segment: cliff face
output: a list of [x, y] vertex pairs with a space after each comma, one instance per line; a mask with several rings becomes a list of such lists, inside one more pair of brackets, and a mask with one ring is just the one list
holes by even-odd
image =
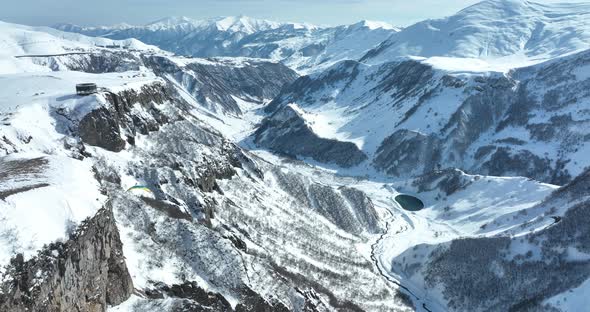
[[242, 61], [218, 60], [214, 59], [203, 61], [194, 60], [184, 65], [180, 65], [170, 58], [158, 56], [143, 56], [143, 62], [146, 67], [150, 68], [159, 76], [183, 87], [199, 103], [214, 112], [221, 112], [240, 116], [243, 112], [235, 98], [261, 104], [266, 100], [271, 99], [280, 93], [282, 87], [295, 81], [298, 77], [297, 73], [282, 64], [251, 59]]
[[[127, 139], [127, 143], [134, 145], [135, 139], [135, 135], [140, 134], [146, 135], [151, 131], [156, 131], [163, 125], [169, 123], [169, 118], [162, 113], [156, 106], [164, 103], [172, 98], [172, 90], [159, 83], [148, 84], [144, 86], [139, 90], [125, 90], [118, 93], [105, 93], [104, 95], [109, 107], [101, 107], [92, 111], [81, 119], [78, 125], [78, 132], [83, 142], [90, 145], [100, 147], [115, 152], [119, 152], [125, 148], [126, 142], [122, 138], [123, 133]], [[134, 105], [138, 105], [138, 109], [144, 110], [145, 114], [131, 114]]]
[[83, 223], [67, 242], [51, 244], [39, 252], [37, 256], [25, 262], [21, 254], [13, 258], [2, 279], [4, 281], [0, 286], [0, 311], [25, 311], [84, 311], [93, 312], [106, 311], [107, 305], [117, 305], [129, 298], [133, 290], [133, 284], [125, 263], [122, 251], [122, 245], [112, 212], [109, 207], [101, 210], [92, 218]]
[[319, 136], [307, 125], [305, 121], [293, 108], [286, 106], [264, 120], [261, 125], [254, 134], [254, 142], [259, 145], [285, 155], [309, 157], [317, 161], [328, 163], [333, 163], [343, 167], [352, 167], [359, 164], [368, 158], [354, 143], [323, 138]]
[[152, 70], [155, 74], [174, 85], [182, 88], [201, 105], [214, 112], [240, 116], [242, 112], [236, 99], [262, 104], [265, 100], [270, 100], [280, 93], [282, 87], [295, 81], [298, 77], [297, 73], [283, 64], [263, 60], [247, 59], [233, 61], [228, 59], [193, 59], [177, 58], [160, 55], [148, 55], [121, 51], [113, 52], [101, 51], [103, 52], [84, 55], [39, 57], [33, 59], [34, 63], [45, 66], [54, 71], [68, 70], [92, 73], [100, 73], [123, 72], [133, 70], [138, 70], [144, 67]]

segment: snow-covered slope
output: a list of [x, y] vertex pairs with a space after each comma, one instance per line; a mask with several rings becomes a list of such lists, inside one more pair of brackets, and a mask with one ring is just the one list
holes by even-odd
[[[372, 64], [349, 60], [375, 41], [394, 29], [374, 21], [333, 28], [265, 22], [241, 17], [198, 22], [183, 18], [165, 19], [141, 28], [125, 25], [91, 30], [108, 37], [121, 31], [154, 32], [185, 48], [196, 48], [176, 37], [198, 28], [215, 35], [208, 46], [215, 53], [226, 51], [223, 42], [236, 42], [241, 52], [255, 53], [316, 73], [301, 78], [280, 62], [239, 57], [199, 59], [175, 56], [157, 49], [96, 47], [113, 43], [58, 31], [5, 24], [4, 37], [18, 48], [0, 56], [4, 63], [27, 62], [0, 72], [0, 196], [0, 310], [48, 311], [54, 307], [103, 311], [108, 307], [110, 311], [449, 311], [584, 311], [590, 271], [588, 251], [588, 183], [590, 51], [584, 51], [528, 66], [504, 65], [486, 58], [408, 57]], [[554, 12], [572, 5], [546, 7], [522, 2], [504, 1], [480, 3], [492, 17], [493, 4], [522, 17], [520, 6]], [[74, 94], [76, 82], [97, 82], [99, 93], [83, 98]], [[51, 39], [51, 47], [39, 42], [39, 52], [25, 51], [22, 38], [29, 36]], [[416, 195], [425, 208], [415, 211], [404, 210], [398, 195]], [[29, 57], [16, 60], [14, 53], [26, 53]], [[554, 13], [546, 13], [546, 18], [559, 19]], [[567, 185], [562, 188], [538, 180]], [[485, 15], [477, 18], [488, 25]]]
[[0, 20], [0, 43], [2, 43], [2, 49], [0, 49], [0, 73], [19, 73], [25, 71], [42, 71], [48, 69], [44, 66], [38, 66], [31, 61], [30, 56], [39, 55], [81, 54], [99, 51], [107, 46], [118, 46], [130, 50], [155, 51], [160, 49], [145, 44], [135, 39], [128, 39], [119, 41], [103, 38], [88, 37], [83, 35], [60, 31], [47, 27], [32, 27], [1, 22]]
[[171, 17], [143, 26], [121, 26], [88, 28], [65, 24], [54, 26], [61, 30], [114, 39], [136, 38], [144, 42], [178, 54], [196, 57], [239, 56], [262, 58], [283, 61], [294, 69], [301, 71], [315, 71], [345, 59], [358, 59], [399, 29], [382, 22], [363, 21], [352, 25], [325, 28], [306, 24], [290, 23], [280, 23], [240, 16], [241, 17], [226, 17], [207, 20], [194, 20], [184, 17]]
[[[91, 111], [105, 104], [95, 97], [83, 98], [72, 95], [76, 83], [83, 81], [94, 81], [114, 93], [122, 89], [131, 90], [158, 81], [156, 76], [134, 72], [105, 75], [96, 75], [74, 72], [0, 75], [0, 80], [4, 87], [0, 92], [0, 133], [2, 137], [0, 144], [0, 196], [1, 244], [0, 262], [4, 265], [17, 253], [23, 253], [28, 260], [45, 244], [66, 239], [81, 221], [94, 215], [107, 199], [99, 191], [99, 185], [92, 171], [93, 161], [88, 160], [75, 147], [78, 143], [64, 134], [65, 130]], [[69, 121], [61, 120], [61, 115], [68, 115]], [[71, 151], [65, 146], [71, 146]]]
[[[255, 134], [255, 142], [262, 146], [288, 154], [309, 157], [324, 163], [336, 163], [345, 167], [361, 166], [355, 171], [370, 170], [371, 166], [394, 176], [404, 176], [420, 174], [436, 168], [458, 167], [471, 172], [494, 175], [525, 176], [557, 184], [563, 184], [581, 172], [589, 165], [585, 159], [589, 147], [586, 126], [589, 122], [587, 111], [588, 58], [590, 53], [587, 51], [533, 66], [521, 68], [507, 73], [450, 71], [428, 61], [405, 60], [376, 65], [371, 65], [350, 61], [340, 63], [322, 73], [301, 78], [283, 91], [266, 109], [271, 114]], [[304, 139], [312, 136], [318, 137], [324, 141]], [[301, 135], [303, 129], [311, 134], [305, 137]], [[338, 159], [352, 159], [352, 162], [339, 162]], [[367, 157], [356, 157], [361, 152]]]
[[487, 59], [502, 58], [498, 62], [508, 62], [517, 66], [548, 59], [586, 49], [590, 43], [590, 5], [586, 3], [564, 4], [541, 4], [525, 0], [486, 0], [463, 10], [452, 16], [442, 19], [424, 21], [408, 27], [392, 36], [366, 55], [363, 60], [372, 64], [394, 60], [396, 57], [410, 55], [427, 57], [440, 56]]
[[[2, 209], [0, 303], [0, 309], [54, 310], [80, 304], [79, 309], [104, 311], [107, 307], [96, 300], [118, 303], [137, 289], [128, 309], [135, 311], [172, 311], [217, 306], [216, 311], [264, 311], [313, 309], [321, 312], [341, 309], [391, 311], [410, 311], [409, 304], [396, 295], [400, 291], [376, 272], [368, 253], [372, 240], [382, 229], [380, 216], [365, 193], [333, 184], [327, 185], [267, 162], [244, 151], [202, 120], [209, 119], [224, 120], [224, 114], [199, 101], [216, 96], [235, 98], [238, 108], [255, 107], [254, 103], [242, 106], [248, 100], [261, 100], [275, 92], [273, 84], [292, 81], [294, 73], [281, 64], [247, 60], [190, 60], [139, 51], [108, 51], [84, 55], [37, 56], [33, 58], [40, 71], [0, 75], [5, 87], [0, 92], [0, 201]], [[119, 235], [85, 239], [85, 234], [114, 227], [114, 216], [123, 245], [125, 275], [131, 275], [133, 286], [116, 299], [97, 281], [121, 260]], [[82, 96], [75, 95], [75, 83], [94, 82], [100, 87], [98, 94]], [[98, 216], [98, 227], [76, 229], [82, 219], [93, 216], [102, 207], [107, 220]], [[246, 80], [237, 74], [242, 69], [261, 80], [256, 87], [240, 87]], [[193, 76], [197, 82], [182, 84], [176, 73]], [[148, 197], [128, 190], [135, 186], [147, 188]], [[188, 86], [196, 86], [200, 89], [209, 89], [202, 98]], [[107, 258], [96, 250], [117, 253], [118, 257]], [[41, 289], [57, 296], [49, 302]], [[81, 287], [82, 295], [66, 302], [65, 297], [79, 293]], [[169, 72], [164, 70], [167, 64], [176, 64]], [[70, 275], [70, 268], [85, 274]], [[190, 66], [205, 66], [203, 70], [196, 70]], [[350, 286], [367, 285], [361, 290]], [[64, 66], [53, 67], [54, 61]]]
[[[482, 225], [477, 236], [465, 235], [450, 242], [425, 242], [403, 252], [386, 258], [392, 271], [403, 278], [428, 304], [450, 311], [480, 310], [487, 311], [571, 311], [585, 310], [585, 300], [581, 298], [590, 276], [590, 259], [588, 247], [588, 229], [583, 225], [590, 215], [588, 211], [588, 172], [584, 172], [571, 183], [555, 191], [542, 202], [530, 202], [528, 208], [498, 218], [492, 223]], [[514, 225], [511, 230], [490, 235], [486, 232], [502, 223]], [[464, 203], [449, 205], [448, 213], [452, 213]], [[385, 243], [394, 245], [403, 237], [395, 236]], [[503, 195], [512, 197], [516, 189], [513, 185]], [[485, 200], [485, 193], [480, 193], [479, 199]]]

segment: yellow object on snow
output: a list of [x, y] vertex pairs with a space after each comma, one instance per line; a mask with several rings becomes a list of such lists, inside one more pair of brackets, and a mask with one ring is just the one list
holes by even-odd
[[127, 191], [134, 194], [135, 195], [141, 197], [146, 197], [155, 199], [155, 195], [154, 194], [148, 187], [139, 185], [137, 185], [128, 189]]

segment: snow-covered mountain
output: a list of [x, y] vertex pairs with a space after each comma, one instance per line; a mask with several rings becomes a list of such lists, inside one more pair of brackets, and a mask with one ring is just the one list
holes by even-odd
[[[137, 31], [146, 30], [154, 32], [167, 32], [171, 33], [176, 32], [184, 32], [185, 34], [191, 31], [197, 32], [207, 30], [211, 31], [216, 30], [221, 32], [251, 34], [258, 32], [276, 29], [287, 24], [241, 16], [229, 17], [221, 17], [204, 20], [195, 20], [190, 18], [179, 16], [171, 16], [155, 21], [143, 26], [135, 26], [127, 24], [119, 24], [111, 26], [89, 27], [82, 27], [71, 24], [58, 24], [53, 27], [66, 31], [73, 32], [84, 32], [92, 34], [94, 36], [103, 36], [124, 30], [136, 29]], [[292, 24], [293, 26], [302, 27], [314, 27], [303, 24]]]
[[357, 59], [363, 56], [366, 52], [399, 30], [388, 24], [380, 22], [363, 21], [356, 24], [334, 27], [320, 27], [308, 24], [292, 23], [280, 23], [241, 16], [237, 17], [225, 17], [206, 20], [194, 20], [184, 17], [169, 17], [144, 26], [132, 26], [118, 25], [111, 27], [83, 27], [67, 24], [53, 26], [60, 30], [116, 39], [135, 38], [144, 42], [181, 55], [197, 57], [238, 56], [262, 58], [281, 61], [299, 71], [315, 71], [345, 59]]
[[[577, 24], [586, 22], [573, 19], [567, 28], [559, 23], [544, 26], [544, 29], [561, 29], [560, 52], [568, 55], [531, 65], [526, 62], [517, 65], [510, 63], [499, 65], [487, 60], [465, 59], [466, 54], [455, 57], [445, 56], [445, 50], [429, 51], [436, 56], [428, 58], [404, 57], [386, 57], [393, 60], [372, 65], [355, 61], [343, 61], [320, 73], [302, 77], [282, 92], [265, 110], [271, 114], [253, 136], [256, 143], [279, 152], [310, 158], [323, 163], [332, 163], [358, 171], [375, 169], [396, 176], [411, 176], [424, 173], [436, 168], [455, 167], [474, 173], [507, 176], [520, 175], [555, 184], [564, 184], [582, 172], [589, 164], [583, 160], [590, 147], [585, 129], [589, 122], [586, 109], [590, 102], [584, 90], [589, 82], [588, 49], [572, 54], [590, 34]], [[435, 22], [486, 23], [487, 19], [472, 16], [467, 13], [495, 9], [488, 17], [509, 17], [527, 24], [538, 17], [529, 11], [560, 9], [564, 16], [571, 16], [574, 8], [585, 9], [585, 5], [577, 6], [560, 5], [545, 7], [524, 1], [492, 0], [475, 5], [450, 18]], [[518, 47], [512, 37], [498, 38], [507, 53]], [[496, 34], [506, 34], [515, 29], [515, 22], [505, 18], [500, 25], [508, 30], [494, 30]], [[467, 54], [472, 46], [459, 44], [452, 48]], [[413, 28], [409, 27], [387, 39], [401, 44], [396, 38]], [[541, 49], [543, 36], [539, 35], [535, 48]], [[569, 43], [581, 43], [574, 49], [567, 49]], [[426, 37], [413, 34], [414, 41]], [[480, 33], [475, 32], [468, 38], [477, 38]], [[545, 48], [551, 49], [552, 40]]]
[[105, 38], [88, 37], [83, 35], [60, 31], [47, 27], [33, 27], [13, 24], [0, 21], [0, 42], [2, 42], [2, 49], [0, 49], [0, 73], [19, 73], [25, 71], [44, 71], [51, 70], [46, 67], [37, 65], [31, 56], [40, 55], [82, 54], [99, 51], [107, 46], [115, 46], [130, 50], [155, 51], [160, 50], [156, 47], [147, 45], [135, 39], [117, 40], [113, 40]]
[[590, 121], [586, 109], [590, 102], [585, 90], [589, 80], [589, 52], [586, 51], [557, 60], [511, 71], [507, 73], [489, 72], [471, 73], [453, 72], [438, 68], [436, 64], [413, 60], [400, 61], [371, 66], [352, 61], [340, 63], [320, 74], [302, 77], [282, 92], [266, 109], [271, 114], [254, 135], [255, 143], [279, 152], [311, 158], [324, 163], [332, 163], [357, 170], [369, 170], [373, 168], [395, 176], [410, 176], [427, 172], [436, 168], [457, 167], [469, 172], [494, 175], [524, 176], [556, 184], [563, 184], [582, 172], [589, 164], [585, 160], [589, 147], [586, 128]]
[[364, 57], [364, 61], [373, 64], [391, 60], [396, 57], [409, 55], [427, 57], [442, 56], [496, 60], [499, 63], [507, 63], [518, 66], [532, 62], [536, 62], [587, 49], [590, 43], [590, 3], [558, 4], [541, 4], [525, 0], [487, 0], [467, 8], [452, 16], [442, 19], [424, 21], [408, 27], [386, 40]]
[[[541, 5], [524, 1], [485, 1], [444, 20], [423, 22], [400, 32], [380, 23], [370, 22], [331, 28], [260, 21], [242, 17], [197, 21], [174, 17], [139, 27], [124, 25], [97, 28], [61, 27], [64, 31], [1, 23], [0, 41], [10, 48], [0, 51], [0, 218], [0, 311], [306, 311], [585, 311], [590, 271], [588, 227], [590, 120], [590, 52], [586, 47], [585, 5]], [[207, 59], [179, 56], [133, 39], [142, 35], [186, 51], [205, 53]], [[76, 83], [96, 82], [97, 94], [76, 96]], [[462, 35], [456, 42], [445, 43], [433, 27]], [[488, 54], [476, 54], [486, 32], [494, 43]], [[391, 41], [403, 37], [413, 44]], [[379, 48], [367, 54], [367, 50], [383, 41]]]
[[[333, 175], [324, 176], [321, 181], [252, 155], [220, 132], [251, 130], [253, 123], [230, 124], [242, 119], [237, 111], [225, 115], [233, 107], [246, 114], [278, 94], [281, 84], [291, 83], [297, 76], [283, 64], [245, 59], [196, 59], [178, 58], [156, 51], [102, 48], [83, 54], [46, 54], [25, 58], [37, 67], [18, 73], [2, 73], [0, 79], [5, 87], [0, 93], [0, 247], [0, 311], [106, 310], [107, 306], [133, 311], [168, 311], [199, 309], [218, 311], [359, 310], [410, 311], [410, 303], [375, 270], [369, 255], [372, 241], [382, 230], [381, 211], [362, 190], [333, 183]], [[78, 82], [96, 82], [100, 92], [85, 97], [74, 94]], [[46, 38], [65, 45], [60, 38], [47, 34]], [[360, 291], [348, 283], [369, 286]], [[142, 192], [133, 191], [141, 185]]]

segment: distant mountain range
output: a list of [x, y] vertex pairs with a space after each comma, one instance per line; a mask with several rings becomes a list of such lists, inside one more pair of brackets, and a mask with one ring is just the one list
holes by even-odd
[[264, 58], [283, 62], [298, 71], [306, 72], [311, 70], [316, 71], [346, 59], [358, 59], [371, 49], [399, 30], [391, 25], [380, 22], [362, 21], [356, 24], [333, 27], [321, 27], [308, 24], [294, 23], [280, 23], [242, 16], [217, 18], [206, 20], [195, 20], [184, 17], [170, 17], [142, 26], [118, 25], [110, 27], [84, 27], [68, 24], [55, 25], [54, 28], [65, 31], [120, 40], [122, 39], [135, 38], [141, 41], [184, 56], [201, 57], [215, 57], [219, 56]]

